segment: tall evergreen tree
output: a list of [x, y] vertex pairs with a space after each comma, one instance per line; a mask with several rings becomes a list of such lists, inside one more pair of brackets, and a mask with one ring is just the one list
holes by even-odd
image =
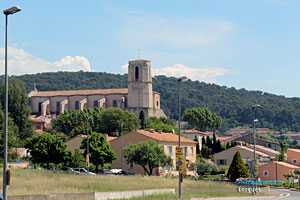
[[204, 135], [201, 140], [201, 142], [202, 146], [206, 145], [206, 141]]
[[217, 146], [216, 148], [217, 142], [215, 133], [213, 133], [213, 139], [212, 144], [213, 142], [212, 147], [212, 152], [213, 154], [216, 153], [217, 149], [216, 150]]
[[206, 143], [207, 147], [213, 149], [213, 144], [209, 136], [207, 136], [206, 139]]
[[239, 151], [237, 151], [234, 156], [229, 168], [228, 173], [228, 177], [231, 182], [235, 182], [236, 180], [237, 179], [243, 177], [241, 178], [246, 178], [250, 177], [250, 174], [247, 168], [242, 159]]
[[219, 140], [217, 140], [215, 147], [215, 153], [219, 153], [218, 152], [222, 151], [222, 146]]
[[[9, 80], [8, 89], [8, 109], [9, 115], [12, 119], [19, 130], [19, 136], [21, 140], [23, 140], [27, 138], [32, 136], [33, 132], [33, 121], [29, 119], [29, 117], [31, 113], [31, 109], [28, 105], [28, 101], [29, 101], [27, 93], [23, 82], [14, 77]], [[5, 98], [5, 94], [4, 81], [2, 84], [0, 96], [2, 106], [3, 104], [4, 106]]]
[[226, 149], [229, 149], [231, 147], [229, 142], [227, 142], [226, 145]]

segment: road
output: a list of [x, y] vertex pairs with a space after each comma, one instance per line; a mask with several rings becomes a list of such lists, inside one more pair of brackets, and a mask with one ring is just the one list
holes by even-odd
[[[296, 191], [292, 191], [285, 189], [271, 189], [271, 194], [277, 195], [275, 196], [269, 196], [257, 197], [253, 196], [249, 197], [233, 197], [215, 198], [194, 198], [191, 200], [202, 200], [206, 199], [213, 200], [250, 200], [287, 200], [300, 200], [300, 192]], [[279, 195], [280, 193], [283, 194], [283, 193], [286, 195]]]

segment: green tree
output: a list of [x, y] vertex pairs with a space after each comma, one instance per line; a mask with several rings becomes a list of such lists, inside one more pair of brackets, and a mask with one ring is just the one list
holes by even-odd
[[284, 161], [285, 159], [285, 155], [287, 144], [284, 142], [280, 142], [280, 146], [279, 144], [280, 148], [280, 153], [278, 157], [279, 162], [280, 161]]
[[100, 121], [97, 125], [96, 131], [99, 132], [106, 133], [109, 135], [119, 136], [120, 126], [122, 123], [123, 125], [123, 132], [129, 132], [135, 129], [140, 127], [140, 123], [138, 117], [134, 114], [127, 111], [125, 111], [119, 108], [109, 108], [105, 109], [101, 112]]
[[[112, 163], [112, 161], [117, 159], [117, 158], [114, 151], [110, 148], [110, 146], [107, 141], [105, 136], [104, 135], [100, 133], [93, 132], [88, 136], [89, 142], [89, 146], [90, 162], [94, 164], [96, 167], [95, 171], [98, 171], [99, 167], [103, 167], [105, 163]], [[81, 144], [81, 149], [84, 149], [84, 154], [86, 157], [87, 151], [86, 152], [87, 143], [87, 138], [84, 138]]]
[[237, 151], [234, 156], [229, 168], [228, 173], [228, 177], [231, 182], [235, 182], [236, 180], [237, 179], [243, 177], [241, 178], [246, 178], [250, 177], [250, 174], [247, 168], [242, 159], [239, 151]]
[[173, 131], [174, 130], [177, 134], [178, 132], [177, 126], [176, 128], [174, 125], [174, 121], [172, 119], [164, 117], [158, 117], [160, 118], [154, 117], [149, 117], [147, 121], [146, 128], [147, 129], [154, 129], [155, 131], [162, 130], [163, 132], [167, 132], [169, 133]]
[[201, 149], [201, 156], [205, 158], [210, 158], [210, 157], [212, 153], [212, 149], [207, 147], [206, 145], [203, 145]]
[[164, 151], [163, 147], [160, 147], [156, 142], [152, 140], [151, 140], [140, 142], [136, 144], [130, 144], [130, 146], [123, 149], [125, 159], [126, 159], [127, 164], [132, 163], [132, 162], [136, 164], [141, 166], [149, 176], [151, 176], [154, 168], [161, 166], [162, 167], [169, 165], [167, 166], [172, 166], [172, 159], [165, 154]]
[[48, 133], [43, 133], [43, 134], [29, 138], [28, 137], [25, 141], [25, 148], [28, 148], [30, 153], [30, 160], [34, 163], [46, 163], [48, 168], [50, 163], [58, 164], [67, 162], [71, 154], [71, 152], [67, 150], [66, 151], [66, 146], [61, 139]]
[[119, 108], [114, 108], [102, 109], [96, 108], [94, 109], [86, 109], [83, 111], [76, 110], [74, 111], [66, 111], [62, 113], [55, 119], [53, 123], [53, 128], [56, 130], [54, 131], [63, 133], [69, 137], [72, 137], [81, 134], [86, 134], [87, 122], [88, 118], [88, 123], [89, 131], [99, 132], [106, 133], [109, 135], [113, 135], [118, 136], [120, 129], [122, 123], [123, 125], [123, 132], [129, 132], [139, 127], [139, 121], [136, 115], [123, 110]]
[[[8, 127], [7, 132], [8, 136], [7, 140], [8, 146], [8, 152], [9, 152], [11, 148], [17, 146], [18, 142], [19, 144], [18, 131], [18, 127], [14, 124], [13, 120], [9, 117], [8, 118]], [[2, 109], [1, 108], [1, 103], [0, 106], [0, 153], [1, 157], [3, 157], [4, 149], [4, 113]]]
[[[29, 101], [27, 93], [23, 82], [14, 77], [9, 80], [8, 89], [8, 107], [9, 115], [19, 130], [19, 136], [21, 140], [23, 140], [27, 138], [32, 136], [33, 132], [33, 121], [29, 119], [29, 117], [31, 113], [31, 109], [28, 105], [28, 101]], [[5, 100], [4, 83], [3, 81], [0, 93], [1, 104], [4, 105]]]
[[196, 163], [196, 167], [197, 169], [196, 170], [197, 174], [202, 176], [205, 175], [209, 174], [213, 172], [213, 173], [217, 173], [218, 169], [218, 167], [216, 165], [208, 163], [198, 162]]
[[202, 131], [206, 131], [208, 129], [218, 129], [221, 125], [222, 120], [221, 119], [220, 117], [206, 108], [202, 108], [198, 107], [200, 108], [192, 108], [186, 109], [183, 116], [183, 120], [187, 121], [192, 127], [196, 127], [200, 130]]

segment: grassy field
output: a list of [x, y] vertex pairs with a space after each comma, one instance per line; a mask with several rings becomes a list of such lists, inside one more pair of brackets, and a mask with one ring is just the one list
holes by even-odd
[[[126, 191], [127, 190], [157, 189], [166, 188], [178, 188], [178, 178], [172, 178], [152, 177], [144, 176], [119, 176], [111, 175], [107, 176], [101, 175], [93, 176], [69, 174], [55, 172], [23, 169], [11, 169], [11, 185], [7, 188], [8, 196], [36, 194], [50, 194], [90, 192]], [[206, 197], [229, 196], [237, 196], [248, 195], [236, 192], [237, 186], [222, 183], [197, 181], [185, 179], [182, 185], [183, 190], [182, 194], [184, 199], [188, 199], [192, 197]], [[147, 198], [150, 199], [156, 198], [166, 199], [176, 199], [176, 195], [163, 195], [161, 196]], [[2, 169], [0, 173], [2, 175]]]

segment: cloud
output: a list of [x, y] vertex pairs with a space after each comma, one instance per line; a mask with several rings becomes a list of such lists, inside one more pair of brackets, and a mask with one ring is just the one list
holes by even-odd
[[[38, 73], [45, 72], [68, 71], [81, 71], [79, 70], [88, 71], [92, 71], [91, 67], [88, 59], [82, 56], [73, 56], [75, 57], [67, 56], [63, 57], [60, 61], [51, 62], [41, 58], [39, 58], [23, 50], [16, 47], [8, 47], [8, 74], [11, 75], [33, 74]], [[1, 66], [4, 66], [4, 49], [0, 47], [0, 56], [1, 54], [0, 60]], [[0, 67], [0, 74], [4, 74], [4, 67]]]
[[[228, 73], [229, 71], [223, 68], [214, 67], [210, 68], [193, 68], [187, 67], [182, 64], [175, 64], [175, 65], [162, 68], [158, 69], [159, 68], [152, 68], [152, 75], [164, 75], [174, 77], [178, 77], [185, 76], [192, 80], [196, 80], [208, 83], [216, 83], [216, 77], [221, 76], [222, 76]], [[126, 64], [121, 66], [121, 68], [126, 72], [128, 68], [128, 64]]]

